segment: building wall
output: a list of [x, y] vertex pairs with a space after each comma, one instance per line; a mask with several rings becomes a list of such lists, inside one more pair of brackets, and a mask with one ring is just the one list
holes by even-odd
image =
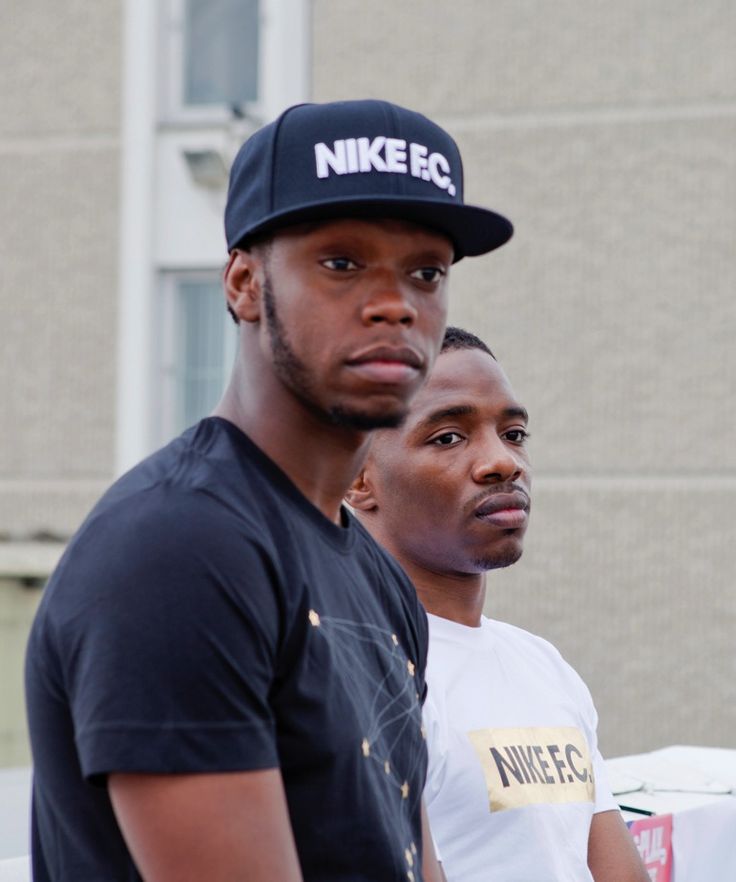
[[27, 634], [50, 556], [59, 556], [54, 544], [28, 545], [26, 539], [69, 536], [112, 476], [114, 451], [115, 374], [119, 176], [121, 13], [119, 0], [51, 2], [47, 0], [4, 0], [0, 33], [0, 221], [0, 511], [0, 766], [29, 762], [22, 694], [22, 662]]
[[736, 455], [734, 412], [736, 304], [736, 57], [729, 46], [736, 27], [736, 7], [724, 0], [649, 2], [466, 0], [464, 4], [343, 0], [314, 0], [313, 94], [316, 101], [361, 96], [385, 97], [423, 111], [451, 129], [465, 154], [467, 198], [507, 213], [517, 226], [513, 241], [495, 254], [461, 262], [451, 277], [451, 320], [481, 334], [493, 348], [531, 412], [531, 453], [535, 469], [534, 513], [523, 560], [488, 579], [487, 612], [549, 637], [584, 676], [599, 706], [601, 747], [610, 755], [642, 751], [675, 742], [735, 746], [736, 543]]
[[68, 536], [112, 474], [114, 438], [116, 313], [117, 309], [117, 236], [119, 161], [120, 0], [52, 2], [48, 0], [7, 0], [3, 5], [0, 106], [0, 229], [0, 312], [0, 369], [5, 380], [0, 386], [0, 535], [20, 539], [42, 532]]

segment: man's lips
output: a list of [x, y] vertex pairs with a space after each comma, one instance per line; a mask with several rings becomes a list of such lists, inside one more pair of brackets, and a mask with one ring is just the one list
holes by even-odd
[[423, 366], [423, 360], [415, 350], [410, 347], [396, 347], [380, 346], [365, 350], [347, 361], [348, 367], [366, 379], [376, 382], [388, 384], [399, 384], [413, 381], [421, 370]]
[[510, 492], [496, 492], [484, 499], [480, 504], [476, 506], [473, 513], [475, 517], [491, 525], [507, 529], [516, 529], [526, 525], [530, 503], [529, 497], [525, 492], [519, 490]]

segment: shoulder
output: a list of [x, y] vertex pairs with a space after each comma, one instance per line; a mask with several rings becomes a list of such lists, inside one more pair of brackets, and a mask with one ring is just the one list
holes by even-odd
[[575, 668], [566, 660], [556, 646], [544, 638], [512, 624], [484, 618], [484, 625], [489, 643], [493, 643], [495, 651], [518, 658], [522, 666], [546, 672], [547, 676], [563, 682], [577, 691], [581, 691], [589, 698], [587, 687]]
[[554, 660], [564, 662], [561, 653], [551, 642], [540, 636], [512, 624], [484, 617], [483, 626], [489, 640], [513, 647], [519, 647]]
[[238, 481], [239, 475], [231, 474], [229, 479], [239, 485], [238, 493], [233, 492], [217, 463], [197, 446], [197, 429], [189, 431], [121, 477], [96, 505], [69, 544], [44, 593], [43, 614], [52, 615], [56, 623], [73, 622], [79, 609], [91, 616], [91, 598], [96, 608], [135, 608], [159, 619], [167, 608], [214, 603], [217, 596], [223, 602], [270, 608], [277, 602], [272, 597], [286, 581], [280, 565], [278, 549], [258, 504], [263, 494]]
[[170, 443], [145, 459], [115, 482], [95, 506], [75, 537], [73, 545], [83, 545], [91, 539], [112, 548], [133, 544], [139, 553], [152, 545], [160, 555], [172, 544], [180, 553], [189, 554], [204, 544], [225, 542], [235, 534], [256, 538], [265, 536], [263, 512], [268, 483], [249, 460], [248, 449], [243, 443], [238, 450], [223, 421], [203, 420]]
[[161, 573], [167, 568], [182, 574], [188, 567], [192, 577], [209, 557], [212, 565], [222, 567], [251, 556], [267, 553], [268, 538], [259, 519], [242, 510], [236, 512], [214, 494], [197, 487], [171, 482], [156, 482], [143, 489], [104, 501], [90, 515], [70, 544], [59, 569], [61, 574], [69, 567], [85, 571], [103, 569], [108, 577], [116, 574], [129, 575], [146, 567]]

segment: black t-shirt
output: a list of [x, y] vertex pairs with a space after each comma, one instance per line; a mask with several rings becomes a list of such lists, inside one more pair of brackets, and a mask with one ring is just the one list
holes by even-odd
[[342, 527], [329, 522], [246, 436], [224, 419], [208, 418], [121, 478], [97, 504], [68, 547], [46, 589], [30, 636], [26, 663], [27, 698], [34, 766], [32, 845], [35, 882], [95, 882], [139, 879], [114, 817], [104, 783], [109, 772], [220, 772], [281, 767], [304, 880], [401, 880], [421, 878], [420, 800], [427, 765], [421, 715], [427, 640], [426, 619], [407, 576], [346, 511]]

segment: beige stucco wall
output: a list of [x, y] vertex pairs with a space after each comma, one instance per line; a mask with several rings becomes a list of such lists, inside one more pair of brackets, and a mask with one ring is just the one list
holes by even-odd
[[0, 192], [0, 267], [0, 373], [0, 535], [17, 539], [42, 531], [68, 535], [112, 474], [117, 292], [121, 29], [119, 0], [93, 3], [5, 0], [0, 41]]
[[[3, 0], [0, 34], [0, 188], [0, 423], [0, 766], [29, 762], [22, 696], [22, 662], [28, 629], [41, 591], [15, 578], [15, 542], [43, 534], [69, 536], [113, 474], [120, 142], [121, 0], [51, 2], [47, 0]], [[46, 565], [47, 549], [23, 546], [26, 563], [22, 567], [36, 577]]]
[[736, 407], [736, 56], [732, 51], [736, 7], [724, 0], [625, 2], [517, 2], [409, 3], [314, 0], [314, 99], [383, 96], [425, 112], [449, 126], [464, 150], [467, 197], [506, 212], [516, 224], [516, 237], [496, 255], [462, 262], [453, 272], [451, 320], [478, 332], [491, 344], [531, 412], [531, 451], [535, 467], [535, 508], [524, 558], [514, 568], [490, 575], [487, 611], [549, 637], [585, 677], [599, 706], [601, 747], [611, 756], [678, 742], [736, 747]]

